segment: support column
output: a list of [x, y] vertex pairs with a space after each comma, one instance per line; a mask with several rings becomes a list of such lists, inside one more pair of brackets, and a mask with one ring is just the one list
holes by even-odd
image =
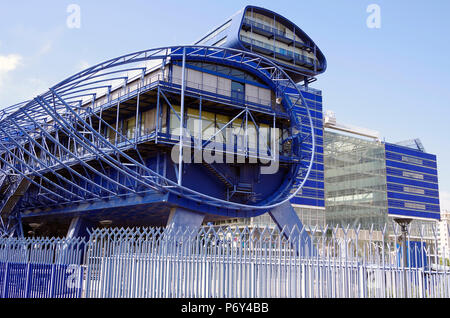
[[306, 231], [302, 231], [303, 225], [296, 212], [292, 206], [289, 202], [283, 204], [272, 209], [269, 213], [272, 219], [279, 228], [280, 232], [284, 229], [283, 235], [287, 239], [292, 240], [293, 246], [296, 250], [298, 254], [303, 256], [307, 255], [311, 256], [316, 255], [315, 247], [313, 246], [311, 237]]
[[185, 103], [186, 73], [186, 48], [183, 48], [182, 69], [182, 81], [181, 85], [180, 118], [180, 133], [179, 152], [178, 185], [180, 186], [182, 185], [183, 167], [183, 162], [184, 130], [184, 121]]
[[89, 229], [95, 228], [97, 224], [94, 222], [87, 220], [86, 219], [79, 216], [72, 219], [66, 238], [85, 237], [86, 241], [87, 240], [89, 239], [89, 235], [87, 231]]
[[16, 217], [16, 223], [17, 221], [14, 232], [16, 236], [21, 238], [24, 237], [23, 225], [22, 222], [21, 216], [19, 213]]
[[[66, 236], [67, 239], [78, 238], [84, 238], [86, 243], [91, 238], [89, 237], [88, 230], [96, 227], [96, 223], [86, 219], [79, 216], [73, 218], [69, 227], [68, 232]], [[76, 263], [76, 265], [81, 265], [84, 259], [85, 250], [84, 249], [85, 245], [83, 243], [80, 247], [79, 254], [77, 255], [78, 261], [74, 260], [74, 254], [76, 245], [72, 245], [71, 243], [66, 243], [63, 247], [61, 252], [58, 256], [58, 264], [71, 264], [75, 261], [80, 263]]]
[[203, 222], [205, 215], [194, 211], [185, 209], [180, 207], [175, 207], [171, 209], [169, 217], [167, 224], [167, 229], [184, 229], [188, 228], [192, 230], [200, 228]]

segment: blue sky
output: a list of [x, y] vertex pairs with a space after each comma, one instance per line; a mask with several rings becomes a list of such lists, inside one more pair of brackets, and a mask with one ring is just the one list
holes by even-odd
[[[323, 90], [324, 108], [335, 111], [339, 122], [378, 130], [390, 143], [420, 137], [427, 151], [437, 155], [442, 207], [450, 210], [450, 58], [450, 18], [450, 0], [421, 1], [415, 0], [322, 0], [308, 1], [300, 0], [256, 1], [250, 2], [233, 0], [223, 1], [200, 0], [182, 1], [161, 1], [135, 0], [119, 1], [93, 0], [49, 1], [0, 0], [0, 108], [29, 99], [76, 72], [107, 59], [135, 51], [168, 45], [191, 44], [206, 32], [246, 5], [250, 4], [262, 6], [277, 12], [292, 20], [313, 38], [328, 59], [328, 71], [320, 76], [314, 86]], [[381, 9], [381, 29], [369, 29], [365, 23], [369, 14], [365, 10], [369, 4], [378, 4]], [[67, 6], [72, 3], [81, 6], [81, 29], [67, 28]]]

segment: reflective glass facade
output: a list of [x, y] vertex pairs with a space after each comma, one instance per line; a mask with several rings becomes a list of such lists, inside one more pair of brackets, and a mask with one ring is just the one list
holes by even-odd
[[394, 144], [378, 142], [340, 133], [325, 131], [324, 135], [325, 189], [326, 223], [330, 225], [339, 224], [343, 226], [349, 225], [354, 226], [361, 225], [362, 229], [369, 229], [373, 224], [375, 228], [381, 229], [386, 223], [390, 223], [394, 217], [409, 217], [414, 219], [410, 231], [411, 235], [421, 235], [431, 236], [430, 227], [440, 216], [438, 185], [436, 165], [436, 156], [420, 150]]
[[324, 153], [325, 171], [326, 220], [329, 225], [360, 225], [365, 229], [371, 225], [381, 225], [387, 222], [387, 211], [386, 170], [384, 145], [380, 143], [337, 133], [325, 131]]

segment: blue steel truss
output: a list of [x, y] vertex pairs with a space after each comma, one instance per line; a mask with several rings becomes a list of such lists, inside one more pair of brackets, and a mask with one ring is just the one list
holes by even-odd
[[[1, 171], [5, 180], [9, 178], [9, 192], [20, 186], [23, 193], [31, 185], [38, 187], [39, 192], [32, 203], [35, 207], [58, 206], [152, 192], [169, 193], [200, 204], [226, 209], [263, 212], [287, 202], [297, 195], [310, 174], [314, 159], [315, 140], [312, 120], [308, 106], [300, 90], [284, 70], [268, 59], [257, 54], [228, 48], [199, 46], [177, 46], [147, 50], [122, 56], [91, 67], [61, 82], [32, 100], [0, 110], [0, 157]], [[178, 85], [165, 78], [158, 77], [155, 81], [146, 82], [146, 75], [155, 69], [163, 69], [173, 61], [183, 61], [183, 78], [186, 60], [208, 61], [236, 67], [256, 74], [281, 98], [287, 116], [291, 123], [290, 135], [285, 138], [293, 143], [294, 154], [310, 164], [304, 165], [300, 160], [291, 162], [289, 174], [278, 191], [254, 204], [244, 204], [210, 196], [182, 185], [180, 163], [178, 181], [171, 180], [158, 171], [147, 166], [138, 145], [146, 140], [137, 136], [129, 138], [102, 118], [102, 112], [109, 108], [117, 106], [133, 98], [139, 99], [142, 94], [150, 90], [158, 91], [158, 107], [160, 97], [170, 104], [164, 92], [175, 91], [182, 95], [181, 104], [185, 97], [196, 92], [187, 88], [185, 79]], [[5, 195], [1, 207], [3, 230], [9, 232], [6, 220], [20, 220], [20, 213], [11, 200], [12, 196]], [[251, 110], [259, 111], [276, 116], [281, 114], [269, 108], [265, 109], [249, 103], [240, 106], [251, 119]], [[107, 127], [115, 132], [115, 140], [111, 141], [101, 133], [101, 127]], [[305, 114], [294, 114], [293, 108], [300, 106], [306, 109]], [[112, 90], [124, 86], [118, 96], [113, 96]], [[296, 189], [292, 189], [298, 175], [302, 180]], [[115, 170], [116, 178], [105, 172], [106, 168]], [[134, 90], [126, 85], [133, 82], [137, 83]], [[154, 140], [162, 139], [158, 134]]]

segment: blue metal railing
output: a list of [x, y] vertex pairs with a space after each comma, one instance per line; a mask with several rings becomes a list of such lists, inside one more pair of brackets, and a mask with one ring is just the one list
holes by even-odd
[[250, 25], [253, 27], [269, 32], [274, 35], [280, 37], [282, 37], [286, 39], [296, 43], [296, 46], [313, 50], [315, 48], [310, 43], [306, 43], [299, 40], [295, 41], [295, 35], [289, 36], [286, 32], [274, 27], [254, 20], [247, 17], [243, 20], [244, 24]]
[[241, 40], [251, 45], [260, 47], [264, 49], [266, 49], [277, 54], [279, 54], [291, 59], [294, 59], [296, 63], [302, 63], [309, 64], [312, 68], [316, 62], [317, 65], [317, 63], [314, 59], [298, 53], [294, 53], [293, 51], [288, 50], [257, 40], [241, 35]]
[[[277, 28], [254, 20], [250, 18], [246, 17], [245, 19], [244, 17], [244, 24], [251, 25], [251, 26], [268, 32], [277, 36], [285, 38], [289, 40], [294, 41], [294, 34], [290, 37], [286, 32], [281, 30]], [[298, 41], [297, 41], [299, 45], [301, 44], [302, 46], [312, 48], [310, 44]]]

